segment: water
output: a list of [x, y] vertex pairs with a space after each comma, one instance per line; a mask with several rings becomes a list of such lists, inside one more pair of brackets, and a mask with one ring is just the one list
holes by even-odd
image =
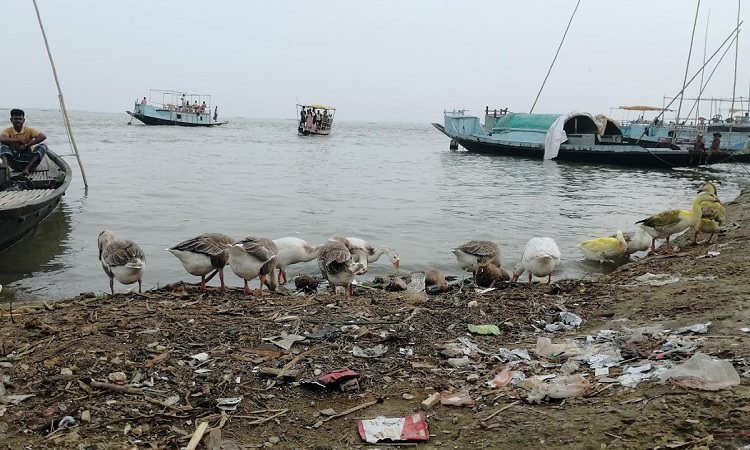
[[[447, 274], [460, 275], [460, 270], [450, 249], [472, 239], [491, 239], [501, 246], [504, 267], [511, 271], [529, 237], [552, 236], [561, 248], [564, 261], [555, 277], [576, 277], [613, 270], [611, 266], [584, 262], [575, 244], [586, 239], [634, 229], [634, 222], [657, 212], [677, 207], [688, 209], [700, 184], [709, 178], [719, 181], [719, 194], [725, 202], [736, 197], [748, 171], [741, 165], [728, 165], [696, 170], [639, 170], [478, 155], [448, 150], [449, 139], [427, 124], [337, 122], [329, 137], [298, 137], [295, 120], [230, 119], [230, 124], [215, 128], [149, 127], [136, 122], [127, 127], [127, 114], [71, 112], [71, 121], [90, 187], [85, 192], [75, 157], [65, 156], [76, 175], [61, 204], [32, 237], [0, 255], [0, 283], [36, 298], [49, 299], [74, 296], [82, 292], [106, 293], [109, 284], [97, 258], [96, 238], [102, 229], [112, 229], [119, 238], [135, 240], [148, 255], [144, 289], [182, 280], [197, 282], [165, 248], [204, 232], [222, 232], [239, 239], [248, 235], [276, 238], [296, 235], [315, 245], [334, 235], [359, 236], [374, 245], [389, 245], [400, 253], [402, 273], [438, 268]], [[53, 151], [65, 155], [71, 154], [59, 111], [27, 111], [27, 124], [44, 132]], [[385, 257], [371, 266], [364, 280], [394, 271]], [[298, 273], [319, 274], [315, 261], [290, 267], [290, 277]], [[227, 284], [241, 287], [241, 280], [227, 269]], [[116, 283], [116, 292], [126, 288]]]

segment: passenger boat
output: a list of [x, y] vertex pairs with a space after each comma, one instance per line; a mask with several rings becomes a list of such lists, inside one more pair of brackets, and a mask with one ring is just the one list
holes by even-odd
[[[595, 117], [587, 113], [573, 112], [565, 114], [533, 114], [513, 113], [506, 110], [495, 110], [491, 114], [488, 107], [485, 111], [485, 128], [481, 124], [478, 117], [465, 114], [465, 110], [444, 111], [444, 124], [432, 123], [436, 128], [451, 138], [451, 149], [455, 150], [460, 145], [470, 152], [519, 157], [638, 167], [676, 167], [698, 165], [700, 161], [686, 149], [675, 146], [664, 148], [650, 148], [627, 142], [616, 122], [603, 116]], [[710, 156], [709, 164], [727, 162], [750, 162], [750, 156], [732, 151], [722, 150]]]
[[299, 119], [297, 130], [299, 135], [329, 135], [331, 132], [336, 109], [329, 106], [314, 104], [309, 105], [297, 104], [297, 116]]
[[70, 183], [72, 176], [71, 168], [62, 158], [53, 152], [48, 150], [46, 156], [32, 173], [30, 177], [23, 176], [22, 172], [10, 172], [9, 177], [5, 167], [0, 167], [0, 252], [9, 248], [29, 234], [52, 212], [59, 203]]
[[194, 127], [206, 127], [217, 126], [227, 123], [226, 121], [218, 121], [218, 106], [212, 106], [210, 95], [188, 93], [179, 91], [165, 90], [150, 90], [149, 98], [144, 97], [136, 101], [132, 112], [126, 111], [131, 117], [130, 124], [133, 118], [137, 119], [147, 125], [172, 125]]

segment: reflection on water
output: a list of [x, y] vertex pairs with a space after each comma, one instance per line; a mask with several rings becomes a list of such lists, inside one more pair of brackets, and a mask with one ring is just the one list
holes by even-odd
[[[77, 174], [59, 208], [43, 225], [64, 224], [57, 236], [41, 228], [32, 238], [0, 256], [0, 281], [44, 298], [65, 297], [91, 291], [105, 293], [108, 283], [97, 258], [96, 238], [101, 229], [111, 228], [118, 237], [137, 241], [147, 254], [145, 289], [182, 279], [195, 281], [165, 248], [203, 232], [222, 232], [239, 239], [248, 235], [269, 237], [298, 236], [315, 245], [334, 235], [358, 236], [376, 245], [389, 245], [399, 252], [404, 272], [437, 268], [452, 275], [461, 275], [450, 249], [472, 239], [490, 239], [501, 245], [504, 267], [511, 270], [531, 236], [552, 236], [561, 248], [564, 263], [556, 277], [575, 277], [612, 270], [612, 266], [585, 263], [575, 245], [582, 240], [634, 229], [636, 221], [666, 209], [689, 207], [700, 184], [707, 179], [717, 179], [722, 200], [734, 199], [747, 172], [737, 165], [713, 166], [706, 170], [639, 170], [450, 152], [447, 139], [428, 124], [353, 123], [340, 120], [332, 135], [325, 137], [299, 137], [296, 132], [296, 120], [230, 119], [229, 125], [210, 129], [127, 125], [127, 114], [71, 113], [74, 130], [91, 188], [86, 196]], [[27, 122], [46, 133], [53, 148], [64, 154], [68, 145], [59, 115], [53, 112], [27, 111]], [[384, 260], [372, 265], [365, 279], [388, 273], [393, 268]], [[319, 273], [315, 262], [291, 267], [291, 273]], [[242, 285], [239, 279], [229, 272], [226, 281], [231, 286]], [[74, 157], [67, 160], [77, 173]]]

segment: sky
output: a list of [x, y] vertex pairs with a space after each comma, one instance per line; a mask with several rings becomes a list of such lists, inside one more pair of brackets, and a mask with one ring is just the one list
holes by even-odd
[[[117, 1], [85, 0], [36, 0], [68, 110], [123, 112], [154, 88], [209, 94], [221, 117], [296, 118], [296, 102], [334, 105], [337, 119], [355, 121], [441, 122], [443, 110], [462, 109], [481, 116], [485, 107], [530, 112], [578, 0], [376, 0], [255, 1], [237, 0], [139, 0]], [[619, 105], [664, 105], [664, 97], [675, 97], [683, 86], [698, 0], [582, 0], [545, 86], [533, 111], [539, 113], [589, 112], [625, 119]], [[3, 108], [59, 108], [57, 88], [32, 0], [4, 4], [2, 33], [4, 51], [0, 103]], [[706, 55], [711, 56], [737, 25], [738, 5], [736, 0], [701, 0], [687, 79], [698, 73]], [[735, 47], [731, 47], [704, 90], [704, 97], [731, 97], [734, 84]], [[750, 97], [750, 38], [740, 32], [736, 97]], [[739, 20], [750, 20], [750, 4], [744, 4]], [[715, 66], [723, 50], [706, 67], [705, 78]], [[686, 93], [697, 96], [699, 76]]]

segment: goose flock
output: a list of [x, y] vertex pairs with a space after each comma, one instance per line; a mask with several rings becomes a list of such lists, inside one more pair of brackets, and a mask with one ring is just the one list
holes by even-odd
[[[693, 244], [708, 244], [721, 226], [725, 223], [726, 219], [725, 209], [717, 196], [717, 191], [713, 182], [709, 181], [701, 186], [690, 210], [668, 210], [651, 216], [637, 222], [640, 226], [639, 230], [625, 234], [619, 229], [614, 236], [601, 237], [584, 241], [577, 245], [586, 259], [602, 262], [615, 260], [639, 251], [651, 250], [652, 254], [656, 252], [656, 240], [665, 238], [665, 253], [673, 253], [677, 250], [671, 245], [670, 238], [691, 228], [695, 230]], [[699, 233], [709, 234], [708, 239], [699, 243], [697, 240]]]
[[[396, 270], [400, 270], [400, 260], [397, 252], [389, 246], [373, 247], [361, 238], [336, 236], [315, 247], [301, 238], [285, 237], [273, 240], [267, 238], [250, 236], [238, 241], [222, 233], [206, 233], [184, 241], [166, 249], [178, 259], [189, 274], [201, 277], [199, 288], [204, 291], [209, 289], [206, 284], [217, 273], [220, 279], [220, 291], [226, 291], [223, 269], [228, 264], [233, 273], [244, 280], [244, 293], [259, 296], [266, 295], [265, 286], [271, 291], [288, 282], [286, 268], [291, 265], [316, 260], [323, 276], [335, 294], [339, 285], [350, 297], [355, 276], [366, 273], [369, 266], [385, 254]], [[586, 259], [602, 262], [629, 256], [636, 252], [650, 250], [656, 252], [656, 239], [666, 239], [665, 250], [668, 254], [676, 251], [669, 240], [672, 236], [692, 228], [696, 231], [692, 243], [698, 244], [699, 232], [710, 236], [699, 244], [708, 244], [726, 219], [725, 209], [718, 199], [715, 184], [707, 181], [700, 189], [691, 210], [669, 210], [636, 222], [641, 228], [624, 234], [620, 229], [612, 236], [595, 238], [581, 242], [578, 247]], [[552, 275], [561, 260], [561, 252], [554, 239], [547, 237], [533, 237], [527, 243], [521, 258], [516, 264], [511, 275], [501, 268], [501, 249], [495, 242], [484, 240], [472, 240], [452, 249], [461, 270], [472, 274], [474, 282], [481, 287], [491, 287], [502, 281], [516, 282], [526, 272], [530, 284], [534, 277], [545, 278], [550, 284]], [[110, 291], [114, 295], [114, 279], [126, 286], [137, 282], [141, 293], [146, 256], [135, 242], [128, 240], [117, 240], [112, 231], [103, 230], [98, 237], [99, 260], [109, 279]], [[431, 271], [426, 274], [427, 283], [442, 286], [447, 284], [443, 275], [438, 271]], [[257, 290], [250, 289], [249, 283], [257, 278], [259, 285]]]

